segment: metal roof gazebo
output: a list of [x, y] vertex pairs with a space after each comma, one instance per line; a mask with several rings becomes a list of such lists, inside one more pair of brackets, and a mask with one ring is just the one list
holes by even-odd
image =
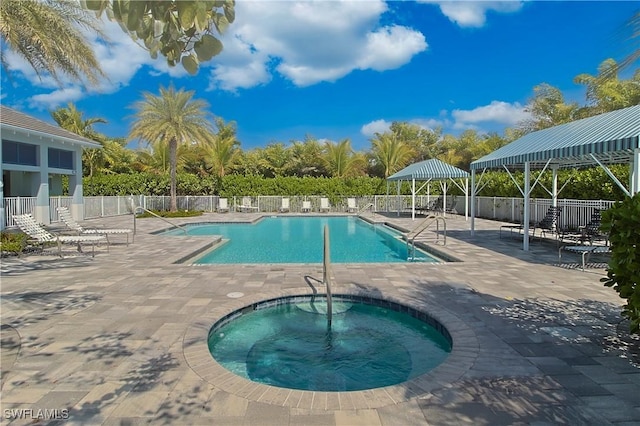
[[[415, 219], [415, 204], [416, 194], [433, 180], [437, 180], [441, 182], [441, 187], [443, 191], [443, 206], [446, 206], [447, 182], [450, 180], [468, 197], [469, 188], [468, 183], [469, 173], [442, 161], [434, 158], [409, 165], [405, 168], [388, 177], [386, 181], [397, 181], [398, 196], [400, 191], [400, 185], [402, 180], [411, 181], [412, 205], [412, 219]], [[426, 181], [417, 190], [416, 188], [416, 181]], [[465, 217], [468, 217], [468, 202], [465, 201]], [[464, 180], [458, 183], [457, 179]]]
[[[523, 225], [524, 229], [523, 250], [529, 250], [529, 199], [531, 191], [540, 178], [530, 185], [530, 172], [532, 168], [544, 171], [550, 168], [553, 174], [551, 191], [552, 205], [557, 207], [557, 196], [558, 192], [557, 172], [559, 168], [571, 168], [597, 165], [603, 168], [608, 175], [622, 190], [626, 195], [632, 196], [640, 190], [640, 104], [630, 107], [567, 123], [527, 134], [521, 138], [471, 163], [471, 233], [474, 234], [475, 198], [485, 170], [501, 168], [505, 169], [514, 181], [511, 171], [515, 169], [524, 169], [524, 184], [522, 188], [518, 187], [524, 198], [524, 210]], [[616, 178], [606, 165], [617, 163], [631, 163], [630, 180], [628, 188]], [[481, 170], [482, 174], [476, 183], [476, 170]]]

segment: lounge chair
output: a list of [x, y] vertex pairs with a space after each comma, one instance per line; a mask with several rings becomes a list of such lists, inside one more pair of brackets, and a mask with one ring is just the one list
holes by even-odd
[[303, 201], [302, 203], [301, 212], [311, 212], [311, 202], [309, 201]]
[[109, 235], [126, 235], [127, 239], [127, 247], [129, 244], [129, 234], [133, 234], [133, 230], [128, 228], [85, 228], [75, 221], [67, 207], [58, 207], [57, 210], [59, 216], [66, 226], [80, 235], [104, 235], [107, 240], [109, 239]]
[[324, 211], [328, 213], [330, 210], [330, 204], [328, 198], [321, 198], [320, 203], [320, 212], [322, 212]]
[[221, 213], [224, 212], [229, 212], [228, 201], [228, 199], [226, 198], [219, 198], [218, 201], [217, 212]]
[[[536, 230], [540, 230], [540, 238], [546, 235], [546, 232], [550, 232], [558, 234], [558, 221], [562, 208], [551, 206], [541, 221], [534, 223], [530, 226], [530, 230], [532, 230], [532, 237], [535, 237]], [[500, 237], [501, 239], [503, 230], [509, 230], [510, 233], [517, 231], [519, 235], [524, 230], [524, 226], [521, 224], [514, 225], [502, 225], [500, 228]]]
[[239, 209], [243, 212], [257, 211], [258, 209], [259, 208], [252, 205], [251, 197], [243, 197], [242, 199], [242, 203]]
[[357, 212], [357, 208], [356, 199], [354, 198], [348, 198], [347, 201], [347, 210], [349, 213], [353, 213]]
[[605, 246], [608, 242], [608, 236], [600, 231], [601, 221], [601, 213], [600, 209], [595, 209], [591, 216], [590, 222], [576, 230], [564, 230], [560, 236], [561, 241], [569, 240], [583, 245], [587, 242], [592, 245], [597, 241], [605, 242]]
[[579, 254], [581, 255], [581, 267], [582, 271], [584, 271], [590, 255], [595, 254], [608, 254], [610, 251], [610, 246], [606, 245], [599, 245], [595, 246], [591, 245], [569, 245], [560, 247], [558, 254], [559, 262], [562, 257], [562, 250], [567, 251]]
[[281, 212], [289, 212], [290, 210], [290, 199], [288, 198], [282, 198], [281, 202], [281, 206], [279, 210]]
[[13, 215], [14, 221], [21, 231], [28, 235], [31, 241], [42, 245], [43, 251], [46, 243], [57, 242], [58, 250], [58, 255], [62, 258], [62, 244], [72, 244], [77, 245], [78, 251], [82, 252], [81, 244], [89, 242], [92, 246], [92, 257], [95, 256], [95, 245], [106, 241], [108, 249], [108, 241], [104, 235], [71, 235], [64, 236], [52, 234], [39, 224], [35, 220], [29, 213], [24, 215]]

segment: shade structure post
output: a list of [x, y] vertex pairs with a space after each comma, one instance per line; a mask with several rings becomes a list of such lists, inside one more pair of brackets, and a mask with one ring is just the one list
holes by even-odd
[[629, 188], [630, 186], [630, 195], [633, 196], [640, 191], [640, 148], [636, 148], [633, 154], [633, 158], [631, 164], [630, 183]]
[[415, 182], [415, 178], [413, 178], [412, 181], [412, 190], [411, 188], [412, 194], [412, 220], [415, 220], [415, 203], [416, 195]]
[[397, 214], [398, 218], [400, 215], [400, 210], [401, 206], [400, 199], [400, 194], [401, 180], [398, 180], [397, 183], [397, 196], [396, 200]]
[[474, 236], [475, 232], [475, 195], [476, 191], [475, 182], [475, 169], [471, 169], [471, 182], [470, 207], [470, 228], [471, 236]]
[[465, 221], [467, 221], [469, 217], [469, 179], [465, 177]]
[[525, 162], [524, 167], [524, 187], [523, 194], [524, 198], [523, 231], [523, 250], [528, 252], [529, 248], [529, 233], [530, 211], [530, 162]]

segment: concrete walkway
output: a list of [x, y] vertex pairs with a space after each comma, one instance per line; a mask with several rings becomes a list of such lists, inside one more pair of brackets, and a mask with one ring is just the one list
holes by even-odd
[[[516, 237], [499, 238], [499, 222], [478, 220], [476, 237], [471, 238], [464, 217], [448, 217], [447, 247], [435, 246], [461, 262], [433, 264], [333, 264], [338, 291], [393, 299], [429, 312], [447, 327], [455, 340], [449, 359], [430, 373], [405, 384], [361, 392], [304, 392], [256, 384], [227, 372], [208, 355], [206, 336], [209, 328], [220, 315], [269, 296], [311, 292], [305, 277], [322, 278], [321, 265], [267, 265], [195, 266], [173, 263], [213, 243], [214, 237], [171, 237], [152, 234], [169, 226], [158, 219], [138, 219], [136, 241], [127, 247], [121, 239], [107, 249], [97, 248], [95, 259], [66, 246], [63, 260], [49, 253], [1, 259], [2, 424], [48, 424], [44, 418], [59, 417], [59, 424], [104, 425], [166, 424], [171, 425], [509, 425], [513, 424], [640, 425], [640, 341], [629, 336], [619, 314], [622, 299], [598, 281], [604, 274], [603, 264], [591, 264], [585, 273], [577, 269], [579, 258], [564, 254], [560, 265], [554, 243], [533, 241], [530, 252], [523, 252]], [[212, 214], [174, 222], [245, 221], [260, 217], [252, 213]], [[132, 216], [86, 221], [88, 226], [133, 227]], [[403, 217], [374, 215], [368, 217], [410, 230], [417, 223]], [[237, 299], [226, 295], [238, 292], [245, 295]]]

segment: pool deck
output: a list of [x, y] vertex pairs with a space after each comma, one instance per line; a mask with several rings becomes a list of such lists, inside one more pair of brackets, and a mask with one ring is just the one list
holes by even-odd
[[[255, 301], [282, 295], [321, 292], [322, 265], [194, 265], [173, 263], [212, 243], [212, 237], [172, 237], [153, 234], [169, 225], [157, 219], [138, 219], [135, 242], [127, 246], [115, 235], [109, 251], [99, 247], [94, 258], [65, 246], [63, 260], [49, 253], [1, 259], [1, 424], [33, 424], [40, 410], [68, 410], [68, 418], [58, 424], [103, 425], [165, 424], [170, 425], [505, 425], [517, 424], [640, 425], [640, 339], [630, 337], [618, 313], [624, 301], [598, 281], [605, 275], [604, 263], [591, 263], [586, 271], [579, 270], [579, 256], [566, 253], [558, 264], [558, 251], [553, 241], [531, 242], [531, 250], [525, 253], [515, 235], [499, 237], [500, 222], [476, 220], [476, 235], [472, 238], [463, 217], [447, 217], [447, 247], [435, 246], [461, 261], [436, 264], [333, 264], [333, 273], [337, 285], [334, 291], [392, 299], [429, 312], [448, 328], [454, 340], [452, 356], [432, 372], [401, 385], [361, 392], [305, 392], [259, 385], [226, 372], [207, 353], [206, 335], [215, 318]], [[172, 220], [176, 223], [256, 220], [258, 213], [230, 213]], [[132, 215], [86, 221], [86, 226], [133, 227]], [[411, 229], [419, 222], [409, 218], [366, 214], [368, 219]]]

